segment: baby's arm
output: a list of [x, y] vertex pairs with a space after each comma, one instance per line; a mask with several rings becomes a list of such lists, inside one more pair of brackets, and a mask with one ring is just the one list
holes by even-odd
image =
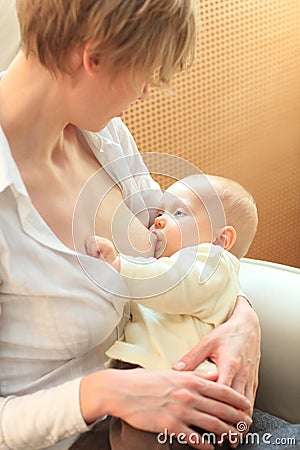
[[91, 236], [86, 239], [85, 244], [86, 250], [88, 255], [101, 259], [106, 262], [110, 264], [114, 269], [120, 272], [120, 259], [112, 243], [109, 239], [94, 235], [96, 236]]
[[[234, 304], [227, 299], [229, 293], [235, 299], [238, 287], [237, 280], [237, 272], [224, 256], [219, 247], [204, 243], [200, 248], [186, 248], [181, 250], [180, 260], [176, 261], [180, 251], [170, 257], [163, 257], [159, 259], [144, 259], [140, 261], [133, 257], [119, 256], [110, 240], [95, 235], [86, 240], [86, 248], [89, 255], [99, 258], [107, 262], [125, 277], [133, 301], [137, 300], [142, 305], [157, 311], [172, 314], [191, 314], [196, 315], [204, 321], [210, 320], [211, 323], [215, 323], [212, 316], [212, 308], [218, 317], [217, 323], [223, 322], [231, 314]], [[204, 282], [201, 279], [205, 272], [209, 275]], [[221, 321], [219, 315], [221, 310], [223, 314]]]

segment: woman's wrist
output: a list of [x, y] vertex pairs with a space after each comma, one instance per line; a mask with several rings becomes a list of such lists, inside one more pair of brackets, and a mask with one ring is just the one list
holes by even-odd
[[253, 336], [257, 336], [257, 339], [260, 340], [260, 325], [259, 320], [257, 314], [253, 308], [249, 304], [246, 299], [242, 296], [238, 296], [236, 302], [234, 310], [232, 315], [228, 322], [235, 328], [237, 332], [244, 332], [249, 333]]
[[80, 405], [83, 418], [87, 424], [90, 424], [97, 420], [101, 417], [106, 415], [111, 414], [108, 398], [108, 389], [111, 384], [109, 380], [110, 369], [107, 369], [90, 374], [82, 378], [80, 385]]
[[246, 321], [248, 317], [250, 321], [252, 318], [258, 325], [258, 319], [257, 315], [252, 307], [251, 303], [248, 300], [248, 299], [241, 295], [238, 295], [232, 317], [242, 318], [242, 319], [246, 318]]

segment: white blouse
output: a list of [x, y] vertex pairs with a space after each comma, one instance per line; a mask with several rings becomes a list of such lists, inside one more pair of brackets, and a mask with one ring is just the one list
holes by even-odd
[[[121, 277], [114, 279], [114, 294], [105, 288], [111, 284], [111, 271], [104, 262], [67, 248], [54, 234], [34, 208], [11, 153], [7, 139], [0, 127], [0, 368], [0, 449], [68, 449], [80, 433], [88, 429], [81, 415], [79, 399], [79, 385], [82, 377], [103, 367], [105, 350], [121, 335], [127, 314], [123, 312], [128, 299], [123, 296], [125, 287]], [[128, 205], [134, 213], [143, 209], [143, 222], [147, 227], [149, 218], [144, 209], [158, 205], [159, 187], [150, 176], [137, 149], [131, 134], [119, 118], [112, 120], [106, 128], [98, 134], [82, 131], [96, 157], [114, 181], [120, 186], [123, 196], [128, 198]], [[143, 195], [140, 190], [155, 190], [153, 195]]]

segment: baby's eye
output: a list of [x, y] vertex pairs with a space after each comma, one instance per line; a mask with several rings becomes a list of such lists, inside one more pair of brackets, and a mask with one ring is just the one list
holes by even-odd
[[174, 214], [175, 218], [176, 217], [184, 216], [184, 212], [181, 210], [176, 210]]
[[158, 212], [156, 215], [156, 218], [160, 217], [164, 214], [162, 212]]

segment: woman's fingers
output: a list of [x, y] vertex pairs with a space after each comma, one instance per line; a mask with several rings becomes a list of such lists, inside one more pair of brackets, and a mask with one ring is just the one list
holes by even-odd
[[[220, 434], [226, 431], [225, 429], [215, 428], [211, 428], [211, 426], [220, 425], [220, 421], [223, 421], [222, 425], [226, 424], [226, 428], [230, 424], [235, 425], [240, 422], [245, 422], [249, 426], [253, 423], [249, 415], [247, 415], [246, 411], [241, 411], [234, 408], [230, 406], [214, 400], [205, 398], [197, 403], [196, 409], [200, 414], [197, 418], [201, 418], [202, 422], [201, 426], [210, 431]], [[208, 420], [213, 417], [212, 421]], [[194, 425], [198, 425], [198, 423], [194, 423]], [[204, 423], [204, 418], [206, 420]]]
[[[207, 449], [214, 448], [214, 445], [219, 445], [232, 438], [237, 440], [240, 435], [239, 430], [234, 426], [229, 424], [213, 415], [204, 413], [204, 412], [196, 408], [192, 410], [189, 409], [183, 410], [184, 424], [176, 418], [178, 416], [170, 416], [169, 420], [163, 421], [164, 427], [163, 432], [157, 434], [157, 438], [160, 443], [165, 442], [170, 442], [176, 440], [182, 444], [187, 444], [194, 448], [201, 449]], [[220, 407], [220, 403], [215, 402], [216, 406]], [[240, 417], [245, 418], [245, 414]], [[195, 429], [190, 428], [194, 425]], [[201, 427], [201, 432], [199, 429]]]
[[232, 387], [247, 397], [251, 404], [251, 406], [248, 411], [246, 411], [248, 415], [252, 416], [253, 412], [253, 407], [255, 399], [257, 389], [258, 385], [258, 374], [255, 370], [251, 369], [249, 369], [248, 375], [246, 383], [245, 383], [243, 378], [241, 379], [240, 380], [237, 376], [234, 380], [232, 384]]
[[213, 449], [215, 445], [221, 444], [233, 437], [236, 439], [240, 434], [236, 428], [225, 423], [217, 418], [194, 409], [191, 413], [188, 409], [184, 414], [186, 424], [171, 416], [164, 423], [163, 431], [157, 434], [157, 441], [160, 443], [174, 443], [175, 439], [180, 444], [187, 444], [193, 448], [206, 450]]
[[[238, 373], [241, 365], [241, 360], [238, 358], [231, 357], [233, 356], [229, 354], [227, 358], [225, 353], [219, 360], [220, 369], [219, 374], [218, 382], [227, 386], [232, 386], [237, 373]], [[239, 390], [237, 390], [238, 392], [242, 393], [244, 393]]]
[[[222, 407], [226, 409], [232, 408], [236, 408], [238, 410], [246, 410], [249, 406], [249, 400], [245, 396], [234, 390], [231, 387], [203, 379], [200, 374], [194, 373], [198, 378], [196, 389], [201, 395], [201, 403], [200, 405], [203, 410], [208, 411], [210, 406], [210, 405], [214, 406], [214, 402], [205, 403], [210, 400], [215, 400], [222, 403]], [[204, 404], [209, 405], [209, 408]], [[232, 422], [232, 424], [235, 420], [235, 417]]]
[[213, 341], [207, 340], [205, 335], [201, 342], [194, 347], [177, 362], [173, 365], [173, 369], [181, 371], [182, 370], [195, 370], [198, 365], [203, 362], [207, 358], [212, 356], [214, 345]]

